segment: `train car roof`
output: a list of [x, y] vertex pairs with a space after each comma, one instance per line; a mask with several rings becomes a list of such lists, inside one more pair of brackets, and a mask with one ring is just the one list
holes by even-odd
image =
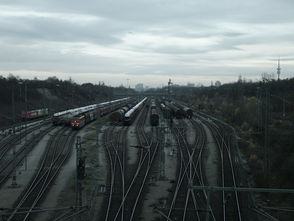
[[58, 117], [67, 114], [75, 113], [75, 115], [80, 113], [95, 109], [95, 108], [100, 107], [102, 107], [106, 105], [110, 105], [118, 102], [123, 101], [130, 99], [130, 97], [126, 97], [126, 98], [119, 99], [111, 101], [105, 102], [102, 103], [89, 105], [81, 107], [70, 109], [64, 111], [58, 112], [53, 114], [54, 117]]
[[130, 117], [133, 112], [144, 102], [147, 100], [147, 97], [146, 97], [138, 103], [125, 114], [125, 117]]

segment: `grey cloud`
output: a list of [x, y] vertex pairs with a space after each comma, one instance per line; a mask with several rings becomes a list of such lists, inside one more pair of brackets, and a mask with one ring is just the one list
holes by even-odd
[[[221, 66], [218, 62], [225, 64], [233, 60], [241, 64], [243, 60], [254, 59], [266, 60], [273, 57], [276, 52], [275, 48], [267, 55], [259, 51], [259, 46], [268, 44], [269, 49], [276, 45], [288, 43], [293, 48], [293, 31], [292, 27], [294, 22], [294, 1], [290, 0], [273, 1], [275, 0], [245, 1], [226, 0], [210, 2], [203, 0], [166, 1], [162, 0], [89, 1], [71, 0], [64, 1], [56, 0], [47, 1], [31, 0], [18, 0], [12, 1], [2, 0], [0, 4], [8, 9], [27, 10], [50, 13], [60, 13], [67, 17], [73, 14], [97, 16], [104, 18], [103, 20], [81, 23], [73, 23], [57, 17], [19, 17], [15, 16], [0, 20], [0, 42], [2, 43], [0, 53], [0, 63], [1, 69], [28, 69], [44, 71], [79, 72], [94, 72], [117, 73], [125, 72], [136, 75], [160, 72], [167, 75], [171, 73], [193, 75], [204, 73], [224, 75], [230, 76], [234, 73], [239, 73], [238, 67], [230, 68]], [[176, 37], [182, 40], [190, 39], [217, 37], [217, 44], [197, 48], [195, 45], [175, 45], [157, 44], [127, 45], [125, 37], [128, 32], [146, 34], [151, 36]], [[84, 54], [78, 49], [80, 43], [85, 43], [112, 49], [120, 49], [113, 53], [96, 55]], [[263, 25], [270, 27], [272, 23], [277, 26], [285, 25], [285, 30], [260, 29], [248, 31], [252, 26]], [[242, 71], [250, 73], [261, 71], [260, 67], [248, 67], [244, 64]], [[68, 44], [76, 46], [75, 50], [71, 53], [62, 53], [62, 48], [66, 48]], [[279, 54], [287, 58], [289, 62], [293, 61], [289, 52]], [[254, 46], [256, 51], [246, 51], [243, 46]], [[139, 55], [140, 59], [130, 56], [134, 52]], [[153, 56], [158, 56], [158, 60], [147, 60]], [[64, 45], [60, 48], [47, 48], [52, 45], [52, 47]], [[214, 62], [218, 64], [208, 65]]]
[[[280, 60], [281, 62], [286, 61], [294, 61], [294, 57], [282, 57], [284, 58], [280, 58]], [[276, 57], [268, 59], [270, 61], [271, 61], [277, 62], [278, 59], [279, 58]]]
[[[256, 1], [241, 1], [229, 0], [215, 1], [212, 3], [202, 0], [198, 1], [192, 0], [188, 0], [180, 2], [175, 0], [171, 1], [148, 0], [143, 0], [139, 1], [135, 0], [126, 0], [122, 2], [112, 0], [106, 1], [92, 1], [86, 3], [82, 1], [76, 0], [60, 1], [56, 0], [46, 1], [29, 1], [18, 1], [18, 5], [28, 6], [39, 10], [40, 9], [51, 11], [68, 12], [85, 13], [95, 15], [99, 14], [105, 17], [111, 17], [120, 21], [124, 20], [151, 24], [155, 22], [166, 22], [182, 24], [184, 22], [187, 24], [192, 24], [196, 21], [200, 20], [204, 20], [212, 22], [216, 22], [219, 20], [227, 20], [239, 22], [251, 22], [258, 23], [279, 22], [290, 19], [293, 19], [294, 15], [293, 10], [293, 3], [286, 1], [270, 1], [266, 0]], [[12, 4], [11, 1], [6, 1], [8, 4]]]
[[2, 70], [8, 71], [12, 69], [15, 70], [29, 70], [53, 72], [67, 72], [71, 73], [92, 72], [111, 72], [115, 73], [120, 71], [117, 71], [125, 65], [119, 60], [114, 58], [110, 58], [99, 56], [91, 56], [84, 54], [62, 54], [59, 50], [52, 48], [41, 48], [21, 47], [5, 46], [1, 45], [0, 56], [0, 66]]
[[6, 22], [0, 22], [0, 32], [1, 38], [6, 38], [11, 40], [20, 41], [28, 39], [32, 41], [37, 40], [50, 41], [73, 42], [90, 42], [98, 44], [112, 44], [122, 42], [118, 38], [114, 36], [117, 32], [114, 30], [120, 30], [115, 28], [107, 22], [93, 24], [91, 25], [82, 25], [64, 22], [57, 19], [49, 19], [41, 18], [37, 19], [27, 18], [22, 18], [21, 21], [17, 18], [13, 18]]

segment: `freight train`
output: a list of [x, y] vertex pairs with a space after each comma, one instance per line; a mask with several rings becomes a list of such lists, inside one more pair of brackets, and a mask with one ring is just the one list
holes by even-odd
[[118, 122], [123, 121], [125, 113], [129, 110], [130, 110], [133, 105], [131, 104], [129, 104], [125, 106], [116, 111], [112, 112], [109, 117], [111, 121], [116, 122]]
[[170, 118], [170, 116], [174, 117], [178, 119], [186, 118], [191, 119], [193, 116], [193, 110], [188, 107], [181, 104], [165, 101], [165, 103], [161, 103], [160, 106], [161, 109], [165, 118]]
[[133, 99], [129, 97], [126, 98], [120, 99], [119, 99], [111, 101], [98, 104], [98, 107], [100, 111], [100, 115], [103, 116], [118, 109], [131, 102], [132, 102]]
[[132, 123], [136, 118], [136, 117], [140, 111], [144, 106], [147, 101], [147, 97], [146, 97], [142, 100], [132, 108], [126, 113], [125, 112], [124, 119], [124, 125], [128, 126], [132, 124]]
[[169, 102], [165, 102], [165, 105], [168, 106], [171, 112], [172, 116], [177, 118], [178, 119], [182, 119], [185, 115], [185, 114], [184, 110], [180, 108], [175, 105], [174, 104], [174, 103]]
[[44, 109], [31, 110], [27, 112], [22, 113], [21, 116], [22, 121], [35, 119], [38, 118], [44, 117], [49, 115], [49, 113], [48, 108], [42, 108]]
[[98, 106], [100, 112], [100, 116], [103, 116], [123, 106], [131, 101], [131, 98], [127, 97], [129, 98], [125, 98], [117, 100], [102, 103], [98, 104], [95, 104], [83, 107], [68, 110], [60, 112], [54, 114], [52, 118], [52, 123], [55, 125], [70, 125], [72, 119], [80, 114], [97, 109]]

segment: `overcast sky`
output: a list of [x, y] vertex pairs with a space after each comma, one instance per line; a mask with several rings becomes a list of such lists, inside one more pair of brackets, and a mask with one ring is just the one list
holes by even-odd
[[88, 82], [97, 83], [102, 80], [108, 85], [116, 86], [121, 84], [125, 85], [129, 83], [133, 86], [140, 82], [150, 86], [159, 86], [166, 83], [170, 77], [173, 82], [178, 84], [195, 83], [210, 84], [210, 81], [233, 82], [241, 75], [248, 79], [259, 79], [262, 73], [276, 73], [277, 59], [281, 56], [282, 78], [294, 77], [294, 0], [288, 0], [171, 0], [98, 0], [94, 1], [68, 0], [0, 0], [0, 74], [12, 73], [23, 78], [34, 78], [44, 79], [50, 76], [56, 76], [63, 79], [71, 78], [79, 83]]

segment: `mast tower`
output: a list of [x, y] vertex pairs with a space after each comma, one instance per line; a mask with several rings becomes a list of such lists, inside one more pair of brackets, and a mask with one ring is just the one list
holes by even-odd
[[280, 80], [281, 69], [280, 64], [280, 57], [278, 60], [278, 66], [277, 70], [278, 80]]

